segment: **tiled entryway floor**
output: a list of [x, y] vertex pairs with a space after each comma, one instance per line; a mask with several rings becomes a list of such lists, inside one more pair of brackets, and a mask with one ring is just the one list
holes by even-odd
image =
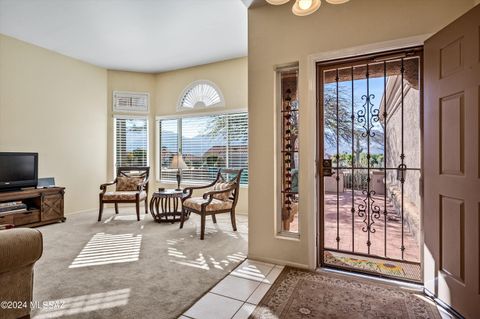
[[246, 319], [250, 315], [282, 271], [284, 267], [277, 265], [247, 259], [214, 287], [181, 316], [180, 319], [190, 318], [195, 319]]

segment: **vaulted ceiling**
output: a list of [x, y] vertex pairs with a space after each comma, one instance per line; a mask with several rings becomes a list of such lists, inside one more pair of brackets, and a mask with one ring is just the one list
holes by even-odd
[[68, 0], [0, 0], [0, 33], [31, 43], [50, 50], [108, 69], [148, 72], [160, 72], [219, 61], [247, 55], [247, 8], [256, 0]]

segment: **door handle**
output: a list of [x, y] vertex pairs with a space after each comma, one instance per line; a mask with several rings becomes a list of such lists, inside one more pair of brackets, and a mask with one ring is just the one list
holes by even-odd
[[330, 176], [334, 175], [333, 174], [332, 164], [332, 160], [330, 159], [323, 159], [322, 162], [322, 167], [323, 177]]

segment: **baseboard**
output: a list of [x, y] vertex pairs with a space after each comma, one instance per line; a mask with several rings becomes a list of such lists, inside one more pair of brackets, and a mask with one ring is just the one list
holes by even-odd
[[293, 267], [303, 269], [311, 270], [308, 265], [304, 264], [287, 261], [279, 259], [269, 258], [248, 254], [248, 259], [256, 260], [264, 262], [276, 264], [280, 265]]
[[[94, 208], [82, 210], [71, 212], [65, 213], [65, 216], [72, 215], [76, 214], [89, 212], [93, 211], [97, 211], [98, 213], [98, 207], [97, 207], [95, 208]], [[237, 215], [246, 216], [248, 216], [248, 212], [236, 212]], [[135, 205], [133, 204], [121, 204], [123, 205], [119, 207], [135, 207]], [[143, 207], [143, 205], [141, 202], [140, 207]], [[105, 206], [105, 208], [110, 208], [106, 206]], [[113, 208], [114, 206], [110, 207]]]
[[424, 288], [424, 293], [429, 297], [434, 300], [435, 303], [452, 316], [459, 319], [465, 319], [465, 317], [464, 317], [453, 308], [445, 303], [441, 300], [436, 297], [433, 293], [428, 290], [429, 289]]
[[90, 212], [95, 210], [98, 211], [98, 208], [93, 208], [91, 209], [79, 210], [77, 211], [71, 212], [67, 212], [66, 211], [65, 216], [73, 215], [77, 214], [82, 213]]
[[[80, 210], [72, 212], [65, 213], [65, 216], [77, 214], [82, 213], [90, 212], [94, 211], [98, 212], [99, 207], [95, 207], [95, 208]], [[123, 203], [119, 206], [120, 210], [122, 207], [135, 208], [135, 204], [126, 203], [128, 204]], [[114, 205], [109, 203], [107, 204], [106, 203], [104, 209], [109, 209], [109, 208], [113, 209], [114, 207]], [[140, 205], [140, 207], [144, 207], [143, 202], [141, 202]], [[106, 206], [108, 205], [112, 205], [110, 206]]]

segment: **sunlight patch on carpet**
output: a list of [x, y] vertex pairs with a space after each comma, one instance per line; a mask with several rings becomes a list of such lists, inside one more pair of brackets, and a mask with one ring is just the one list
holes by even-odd
[[212, 268], [222, 270], [226, 267], [232, 263], [238, 263], [246, 259], [246, 255], [240, 252], [230, 255], [220, 261], [211, 256], [205, 257], [202, 252], [198, 253], [198, 258], [193, 259], [193, 258], [190, 259], [186, 256], [180, 251], [172, 247], [168, 247], [168, 256], [178, 258], [180, 259], [170, 259], [170, 262], [185, 266], [207, 270], [209, 270]]
[[126, 234], [116, 234], [96, 233], [90, 240], [75, 259], [69, 267], [70, 268], [75, 268], [110, 264], [117, 263], [121, 263], [138, 261], [141, 247], [142, 235]]
[[130, 288], [125, 288], [127, 289], [114, 290], [106, 292], [78, 296], [61, 299], [48, 302], [59, 306], [55, 309], [43, 308], [38, 314], [33, 317], [33, 319], [40, 319], [57, 318], [77, 314], [90, 312], [98, 310], [124, 306], [128, 304], [130, 293]]

